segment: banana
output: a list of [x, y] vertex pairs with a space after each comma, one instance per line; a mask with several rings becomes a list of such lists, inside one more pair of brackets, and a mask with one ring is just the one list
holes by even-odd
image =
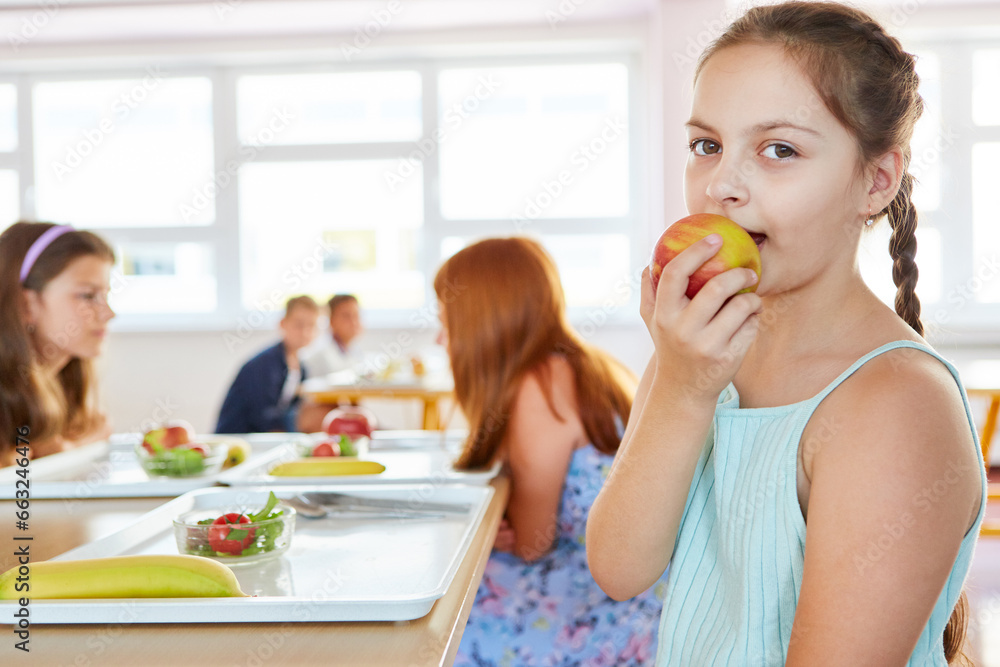
[[[12, 568], [0, 576], [0, 599], [163, 598], [196, 597], [247, 597], [240, 589], [236, 577], [228, 567], [211, 559], [189, 555], [134, 555], [113, 557], [62, 561], [42, 561]], [[28, 568], [26, 573], [19, 568]]]
[[374, 461], [357, 460], [357, 459], [317, 457], [313, 458], [305, 458], [281, 463], [270, 470], [270, 475], [275, 476], [302, 477], [312, 477], [346, 475], [355, 475], [378, 474], [385, 470], [385, 466]]

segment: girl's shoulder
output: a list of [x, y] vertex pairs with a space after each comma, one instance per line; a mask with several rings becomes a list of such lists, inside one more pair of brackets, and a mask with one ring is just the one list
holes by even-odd
[[518, 392], [540, 393], [554, 397], [575, 394], [575, 387], [576, 377], [574, 369], [565, 355], [558, 353], [552, 353], [541, 362], [525, 374], [518, 388]]
[[816, 411], [830, 418], [850, 419], [859, 423], [889, 420], [902, 428], [907, 424], [930, 424], [944, 421], [954, 422], [959, 431], [969, 431], [964, 400], [959, 382], [949, 367], [923, 339], [915, 336], [882, 343], [874, 347], [866, 354], [856, 355], [857, 359], [851, 366], [855, 369], [825, 396]]
[[540, 422], [544, 423], [551, 421], [576, 424], [580, 422], [579, 409], [576, 394], [576, 377], [572, 366], [565, 356], [558, 354], [552, 354], [523, 377], [518, 387], [513, 401], [512, 420], [516, 425], [534, 427]]
[[807, 479], [814, 479], [817, 467], [826, 466], [854, 472], [843, 477], [843, 484], [862, 479], [864, 472], [878, 474], [878, 470], [915, 493], [940, 477], [942, 470], [955, 469], [965, 471], [958, 482], [967, 502], [978, 507], [979, 463], [974, 430], [959, 383], [949, 368], [921, 341], [915, 341], [923, 348], [899, 346], [872, 357], [828, 394], [816, 408], [802, 436], [802, 443], [811, 443], [802, 451]]

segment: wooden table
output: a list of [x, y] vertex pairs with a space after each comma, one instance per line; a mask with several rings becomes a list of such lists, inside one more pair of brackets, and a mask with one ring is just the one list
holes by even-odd
[[382, 398], [409, 400], [416, 399], [423, 403], [423, 430], [441, 430], [444, 426], [441, 418], [440, 407], [441, 401], [453, 395], [453, 390], [449, 387], [419, 384], [400, 384], [377, 382], [369, 382], [345, 385], [330, 385], [322, 386], [309, 380], [303, 387], [302, 395], [313, 402], [324, 405], [337, 405], [345, 402], [356, 403], [363, 399]]
[[[990, 465], [990, 454], [992, 442], [995, 436], [1000, 412], [1000, 360], [980, 360], [967, 365], [961, 372], [967, 395], [971, 398], [983, 398], [987, 404], [986, 414], [980, 432], [980, 440], [984, 459], [988, 470]], [[984, 521], [980, 534], [984, 536], [1000, 537], [1000, 522], [992, 521]], [[988, 487], [988, 500], [1000, 500], [1000, 485], [994, 484]]]
[[984, 398], [987, 402], [987, 410], [985, 418], [980, 434], [981, 445], [984, 456], [984, 460], [989, 466], [989, 454], [992, 441], [996, 431], [998, 415], [1000, 412], [1000, 389], [984, 389], [971, 387], [966, 389], [967, 395], [971, 398]]
[[[492, 482], [496, 491], [473, 542], [448, 591], [424, 618], [403, 622], [283, 623], [130, 624], [127, 605], [123, 605], [121, 624], [31, 625], [28, 654], [14, 648], [16, 637], [9, 630], [0, 634], [0, 664], [86, 667], [100, 665], [236, 665], [252, 667], [267, 665], [346, 665], [400, 667], [452, 664], [508, 498], [509, 486], [505, 477]], [[43, 560], [107, 534], [166, 501], [161, 498], [85, 500], [70, 506], [63, 500], [31, 500], [31, 560]], [[15, 506], [13, 501], [0, 501], [0, 566], [4, 571], [14, 565]]]

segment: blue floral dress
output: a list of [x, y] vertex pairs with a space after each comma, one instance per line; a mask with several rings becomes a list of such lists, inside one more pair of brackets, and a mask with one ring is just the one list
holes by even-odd
[[618, 667], [652, 664], [656, 651], [657, 631], [666, 585], [666, 573], [645, 593], [622, 603], [612, 600], [598, 587], [588, 568], [584, 541], [587, 515], [611, 467], [613, 458], [588, 445], [573, 452], [560, 505], [557, 538], [552, 550], [531, 564], [509, 553], [494, 551], [489, 559], [456, 658], [455, 666], [499, 667], [546, 666]]

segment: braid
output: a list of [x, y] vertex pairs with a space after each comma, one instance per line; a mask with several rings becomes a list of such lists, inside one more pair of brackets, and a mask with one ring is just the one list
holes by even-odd
[[913, 178], [907, 171], [903, 176], [898, 193], [888, 208], [888, 216], [892, 231], [889, 244], [889, 253], [893, 260], [892, 274], [897, 290], [895, 301], [895, 310], [918, 334], [923, 335], [923, 326], [920, 320], [921, 307], [915, 289], [919, 273], [915, 260], [917, 248], [916, 236], [917, 216], [911, 201]]

